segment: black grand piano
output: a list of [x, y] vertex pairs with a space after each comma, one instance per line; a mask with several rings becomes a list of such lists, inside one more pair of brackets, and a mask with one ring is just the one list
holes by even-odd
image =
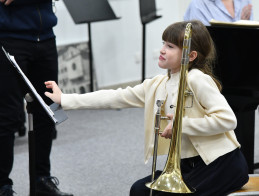
[[254, 162], [255, 117], [255, 111], [259, 104], [259, 28], [243, 26], [222, 26], [209, 26], [207, 27], [214, 41], [217, 52], [217, 61], [215, 67], [215, 74], [222, 83], [223, 87], [223, 93], [236, 115], [238, 124], [235, 132], [239, 141], [242, 145], [241, 149], [244, 154], [249, 166], [249, 173], [254, 173], [254, 169], [259, 168], [259, 164]]

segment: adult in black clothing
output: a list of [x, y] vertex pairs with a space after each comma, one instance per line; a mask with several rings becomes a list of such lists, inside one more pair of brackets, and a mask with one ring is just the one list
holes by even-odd
[[[46, 99], [43, 93], [45, 90], [44, 81], [51, 80], [57, 81], [58, 68], [57, 55], [55, 36], [53, 32], [53, 28], [57, 23], [57, 19], [52, 9], [52, 0], [0, 0], [0, 46], [5, 48], [10, 54], [14, 56], [17, 62], [47, 104], [51, 104], [49, 99]], [[0, 78], [1, 82], [0, 89], [1, 94], [0, 99], [0, 196], [12, 196], [14, 192], [12, 188], [13, 183], [9, 176], [13, 166], [14, 134], [20, 127], [20, 115], [23, 98], [27, 91], [21, 80], [4, 55], [2, 49], [0, 52]], [[61, 192], [57, 187], [57, 181], [56, 177], [52, 177], [50, 171], [50, 155], [52, 144], [52, 134], [55, 129], [55, 125], [39, 105], [35, 103], [33, 125], [35, 133], [36, 153], [36, 196], [72, 196], [74, 195]]]

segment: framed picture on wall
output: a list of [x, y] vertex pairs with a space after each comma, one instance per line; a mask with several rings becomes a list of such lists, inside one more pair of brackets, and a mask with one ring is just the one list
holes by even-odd
[[[58, 61], [59, 65], [58, 78], [58, 82], [62, 92], [67, 93], [78, 93], [82, 94], [88, 92], [90, 92], [89, 59], [89, 53], [88, 42], [81, 42], [83, 43], [67, 44], [69, 45], [58, 46], [57, 51], [58, 49]], [[96, 88], [97, 84], [96, 80], [94, 80], [94, 81], [94, 85]], [[94, 74], [95, 76], [95, 72], [94, 70]]]

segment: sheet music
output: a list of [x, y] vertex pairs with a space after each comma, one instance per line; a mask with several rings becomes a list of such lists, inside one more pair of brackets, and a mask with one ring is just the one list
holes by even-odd
[[234, 22], [230, 22], [220, 21], [213, 19], [212, 20], [211, 18], [210, 23], [212, 26], [215, 25], [231, 26], [238, 26], [251, 27], [258, 28], [259, 26], [259, 21], [243, 20], [239, 20]]
[[37, 99], [44, 109], [54, 122], [55, 124], [58, 123], [58, 120], [55, 118], [54, 113], [50, 108], [44, 101], [40, 95], [38, 94], [36, 90], [27, 77], [23, 72], [15, 60], [14, 56], [11, 56], [9, 53], [8, 54], [2, 46], [2, 49], [6, 55], [9, 60], [12, 64], [17, 70], [27, 84], [30, 89], [35, 97]]

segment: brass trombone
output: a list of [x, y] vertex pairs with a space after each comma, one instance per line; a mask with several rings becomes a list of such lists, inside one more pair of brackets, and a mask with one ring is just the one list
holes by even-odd
[[[152, 175], [152, 179], [150, 183], [146, 183], [146, 186], [151, 189], [150, 192], [150, 196], [152, 196], [152, 190], [156, 190], [164, 192], [177, 193], [192, 193], [196, 190], [187, 186], [183, 180], [180, 167], [181, 153], [182, 124], [182, 120], [185, 106], [185, 97], [190, 95], [190, 91], [187, 90], [187, 78], [189, 62], [189, 57], [191, 42], [191, 34], [192, 32], [191, 23], [187, 23], [184, 36], [182, 55], [180, 76], [178, 93], [176, 109], [175, 115], [173, 120], [172, 133], [172, 137], [168, 154], [167, 160], [163, 171], [161, 175], [154, 181], [154, 175], [156, 167], [156, 164], [155, 164], [157, 156], [157, 141], [158, 143], [157, 134], [155, 135], [153, 158]], [[161, 108], [158, 106], [158, 115], [156, 115], [156, 123], [159, 122], [160, 124], [161, 115], [159, 116]], [[154, 126], [159, 128], [159, 125]]]

